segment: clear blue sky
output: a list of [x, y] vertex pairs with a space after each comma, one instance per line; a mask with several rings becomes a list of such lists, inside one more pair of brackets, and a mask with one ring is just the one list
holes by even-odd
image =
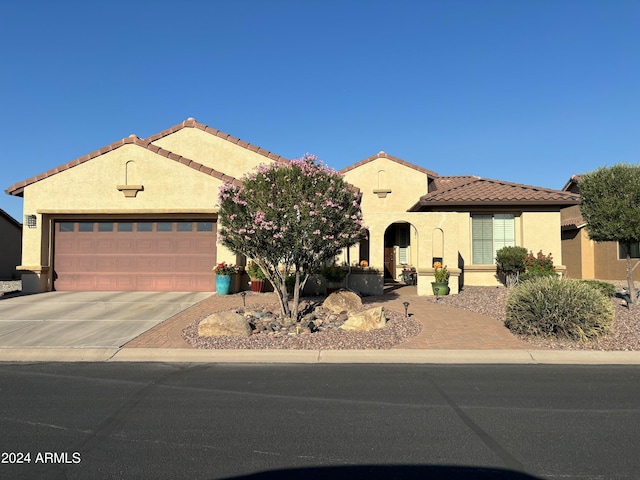
[[640, 0], [370, 0], [204, 0], [4, 1], [0, 2], [0, 145], [1, 183], [0, 207], [22, 221], [22, 200], [3, 193], [8, 186], [86, 154], [134, 133], [143, 138], [191, 118], [291, 159], [310, 151], [338, 170], [381, 150], [444, 175], [474, 175], [560, 189], [572, 175], [619, 162], [640, 163]]

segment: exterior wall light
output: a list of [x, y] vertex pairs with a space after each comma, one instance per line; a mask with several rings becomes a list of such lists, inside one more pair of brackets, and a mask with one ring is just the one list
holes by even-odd
[[25, 215], [25, 223], [28, 228], [37, 228], [37, 219], [36, 215]]

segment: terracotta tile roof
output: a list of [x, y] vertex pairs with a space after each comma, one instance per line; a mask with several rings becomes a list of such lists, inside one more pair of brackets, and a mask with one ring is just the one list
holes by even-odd
[[419, 202], [410, 210], [414, 211], [429, 207], [470, 206], [507, 206], [530, 205], [575, 205], [579, 203], [579, 195], [568, 192], [490, 179], [485, 179], [477, 177], [461, 177], [459, 184], [454, 177], [448, 177], [442, 185], [449, 183], [449, 188], [442, 190], [436, 190], [421, 197]]
[[25, 187], [32, 184], [109, 152], [128, 144], [134, 144], [167, 158], [176, 161], [201, 172], [219, 179], [225, 182], [239, 183], [239, 180], [189, 159], [159, 147], [152, 142], [156, 140], [184, 128], [197, 128], [205, 131], [276, 161], [288, 161], [283, 157], [279, 156], [231, 136], [197, 122], [192, 117], [179, 124], [145, 139], [141, 139], [135, 135], [122, 139], [69, 162], [15, 184], [4, 190], [8, 194], [21, 197]]
[[357, 168], [365, 164], [373, 161], [380, 158], [385, 158], [397, 163], [408, 167], [418, 171], [425, 174], [429, 177], [433, 178], [438, 177], [437, 173], [418, 166], [394, 156], [390, 155], [383, 151], [381, 151], [374, 155], [360, 161], [339, 171], [340, 174], [343, 174], [347, 172]]
[[581, 228], [585, 226], [586, 222], [582, 216], [578, 216], [576, 217], [568, 218], [561, 221], [561, 228], [564, 230], [572, 230]]
[[435, 178], [433, 183], [434, 191], [439, 191], [449, 189], [461, 185], [465, 184], [474, 179], [478, 179], [481, 177], [473, 176], [442, 176]]
[[198, 122], [193, 118], [191, 117], [181, 123], [149, 137], [144, 140], [152, 142], [183, 129], [184, 128], [197, 128], [217, 137], [221, 138], [225, 140], [276, 161], [289, 161], [286, 158], [254, 145], [216, 129], [214, 129], [204, 124]]
[[579, 193], [579, 182], [582, 177], [583, 176], [579, 174], [575, 174], [571, 176], [571, 177], [567, 182], [563, 188], [564, 191], [569, 191], [575, 193]]

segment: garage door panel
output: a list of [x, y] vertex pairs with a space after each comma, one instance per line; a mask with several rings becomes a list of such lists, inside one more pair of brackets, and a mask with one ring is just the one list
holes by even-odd
[[78, 272], [96, 272], [96, 265], [95, 258], [88, 256], [77, 256], [75, 263], [75, 267]]
[[134, 275], [129, 274], [125, 274], [123, 275], [119, 275], [115, 277], [116, 290], [123, 291], [127, 291], [136, 290], [136, 284]]
[[157, 290], [172, 291], [215, 291], [215, 276], [211, 273], [216, 257], [216, 231], [205, 232], [181, 231], [174, 227], [173, 231], [158, 231], [157, 223], [153, 222], [152, 231], [138, 232], [130, 225], [137, 223], [126, 220], [120, 229], [116, 220], [111, 231], [79, 232], [77, 222], [74, 231], [60, 232], [56, 225], [54, 249], [54, 289], [61, 290], [132, 290], [152, 291]]
[[106, 254], [113, 254], [117, 253], [117, 243], [114, 237], [107, 239], [100, 239], [96, 240], [96, 249], [100, 252]]
[[74, 249], [76, 254], [90, 254], [96, 251], [95, 240], [86, 238], [82, 238], [77, 241]]
[[203, 275], [194, 277], [195, 282], [194, 291], [215, 291], [215, 276], [201, 276]]
[[114, 256], [104, 257], [106, 256], [99, 256], [101, 257], [96, 257], [95, 262], [95, 271], [102, 272], [112, 272], [117, 271], [117, 258]]
[[160, 291], [171, 291], [176, 289], [176, 278], [171, 275], [156, 275], [154, 279], [155, 281], [155, 290]]
[[95, 285], [95, 274], [86, 274], [84, 273], [75, 275], [72, 281], [75, 290], [96, 290]]
[[157, 258], [150, 256], [140, 256], [135, 259], [135, 263], [134, 272], [153, 272], [158, 260]]
[[61, 253], [73, 253], [75, 250], [75, 242], [73, 238], [70, 238], [66, 235], [69, 235], [64, 233], [57, 236], [56, 247], [57, 251]]
[[176, 240], [162, 239], [157, 242], [156, 249], [157, 253], [165, 254], [174, 253], [177, 251], [176, 246]]
[[120, 238], [116, 238], [116, 249], [117, 253], [121, 254], [130, 253], [135, 253], [135, 243], [132, 238], [128, 238], [124, 239]]
[[150, 254], [155, 253], [156, 248], [156, 244], [153, 240], [146, 238], [148, 239], [135, 239], [135, 252], [139, 254]]
[[180, 269], [181, 265], [177, 265], [176, 259], [172, 258], [164, 257], [157, 257], [155, 263], [154, 263], [156, 271], [161, 272], [176, 272], [176, 268]]
[[118, 289], [117, 277], [113, 275], [96, 275], [96, 289], [102, 291], [113, 291]]
[[216, 240], [212, 239], [198, 238], [196, 241], [195, 250], [199, 252], [209, 252], [215, 250], [216, 246]]

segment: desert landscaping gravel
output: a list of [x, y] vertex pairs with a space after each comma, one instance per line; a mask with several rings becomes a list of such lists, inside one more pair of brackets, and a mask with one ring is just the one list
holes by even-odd
[[[597, 340], [590, 342], [579, 342], [562, 339], [541, 338], [522, 336], [518, 337], [538, 348], [566, 350], [640, 351], [640, 303], [629, 309], [621, 298], [612, 298], [615, 314], [613, 332]], [[505, 319], [505, 308], [509, 290], [504, 287], [466, 287], [459, 294], [441, 297], [438, 301], [451, 306], [476, 312], [492, 317], [502, 324]], [[616, 282], [616, 287], [621, 290], [623, 284]]]
[[[421, 325], [410, 318], [406, 319], [399, 312], [387, 311], [389, 320], [385, 328], [369, 332], [347, 332], [339, 330], [322, 331], [307, 335], [294, 335], [280, 336], [260, 334], [245, 338], [236, 337], [200, 338], [197, 334], [197, 321], [183, 330], [183, 338], [195, 348], [230, 349], [389, 349], [420, 333]], [[625, 302], [619, 298], [612, 298], [615, 314], [613, 332], [595, 341], [586, 343], [562, 339], [517, 337], [531, 344], [533, 348], [545, 349], [570, 350], [640, 351], [640, 303], [630, 309], [625, 306]], [[494, 318], [497, 323], [503, 325], [505, 318], [505, 308], [509, 290], [504, 287], [469, 287], [464, 288], [459, 294], [429, 299], [457, 308], [469, 310]]]
[[196, 348], [213, 349], [298, 349], [321, 350], [376, 349], [388, 349], [418, 334], [421, 329], [420, 323], [393, 311], [385, 311], [387, 322], [386, 327], [368, 332], [354, 332], [342, 330], [336, 327], [312, 333], [307, 331], [303, 334], [262, 333], [248, 337], [198, 337], [198, 320], [183, 330], [183, 338], [191, 345]]
[[11, 293], [18, 292], [22, 289], [21, 280], [11, 280], [7, 281], [0, 281], [0, 296], [6, 293]]

